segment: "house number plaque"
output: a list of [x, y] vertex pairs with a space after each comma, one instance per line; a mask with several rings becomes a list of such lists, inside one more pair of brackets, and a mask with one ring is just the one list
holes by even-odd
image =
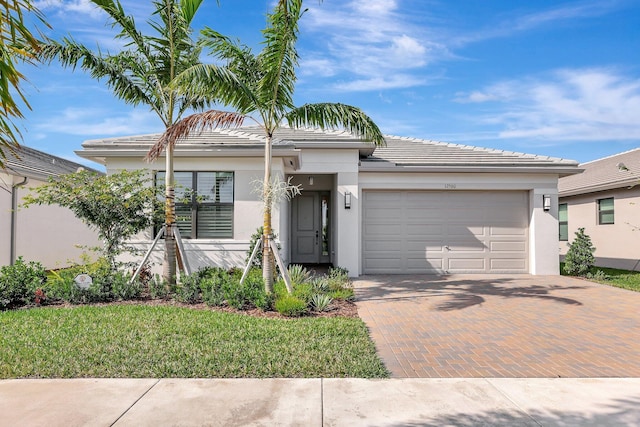
[[453, 183], [445, 183], [444, 186], [445, 189], [456, 189], [457, 187], [457, 185]]

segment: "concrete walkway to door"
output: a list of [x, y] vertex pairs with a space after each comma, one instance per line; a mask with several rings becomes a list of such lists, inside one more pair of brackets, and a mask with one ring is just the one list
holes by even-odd
[[394, 377], [452, 378], [457, 377], [515, 377], [640, 377], [640, 293], [567, 277], [520, 275], [502, 276], [484, 275], [412, 276], [364, 276], [354, 281], [359, 314], [368, 326], [379, 353]]

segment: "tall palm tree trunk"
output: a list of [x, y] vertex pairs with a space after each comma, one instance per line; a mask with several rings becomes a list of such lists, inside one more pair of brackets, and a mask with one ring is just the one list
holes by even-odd
[[268, 135], [265, 142], [265, 166], [263, 186], [264, 211], [263, 218], [263, 263], [262, 267], [263, 271], [263, 277], [266, 293], [269, 294], [273, 292], [274, 284], [274, 265], [273, 254], [270, 245], [270, 241], [272, 234], [272, 221], [271, 214], [272, 204], [270, 187], [271, 175], [271, 135]]
[[163, 278], [166, 283], [171, 284], [175, 284], [176, 274], [176, 243], [174, 231], [175, 223], [175, 194], [174, 181], [173, 158], [173, 147], [169, 145], [166, 149], [166, 163], [165, 186], [165, 197], [166, 201], [165, 212], [165, 246], [163, 268]]

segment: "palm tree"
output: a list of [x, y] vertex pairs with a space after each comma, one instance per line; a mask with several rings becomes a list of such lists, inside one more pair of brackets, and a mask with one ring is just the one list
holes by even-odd
[[291, 128], [314, 127], [325, 129], [344, 128], [362, 139], [378, 145], [384, 145], [384, 138], [376, 124], [358, 108], [338, 103], [307, 104], [300, 107], [294, 107], [293, 95], [296, 78], [295, 69], [298, 64], [298, 55], [295, 47], [298, 34], [298, 22], [303, 14], [302, 0], [279, 0], [272, 13], [268, 14], [262, 50], [257, 56], [247, 47], [231, 40], [210, 29], [203, 30], [203, 44], [211, 49], [217, 58], [226, 61], [226, 66], [202, 64], [193, 67], [177, 77], [176, 81], [188, 95], [212, 94], [223, 103], [234, 108], [237, 112], [228, 112], [213, 110], [187, 117], [168, 128], [146, 156], [151, 159], [157, 158], [164, 149], [172, 150], [177, 141], [188, 136], [191, 132], [219, 127], [240, 126], [245, 118], [251, 118], [264, 130], [265, 138], [263, 197], [264, 205], [263, 238], [263, 276], [267, 293], [273, 292], [273, 260], [270, 245], [272, 230], [271, 218], [272, 202], [270, 189], [271, 177], [271, 157], [272, 140], [277, 129], [286, 122]]
[[0, 98], [2, 105], [0, 112], [0, 168], [4, 168], [4, 162], [6, 158], [5, 149], [13, 152], [19, 146], [20, 132], [10, 118], [23, 118], [22, 110], [14, 98], [15, 96], [28, 108], [31, 108], [21, 89], [20, 84], [26, 77], [16, 68], [15, 61], [20, 60], [30, 62], [34, 60], [34, 54], [38, 49], [39, 42], [25, 25], [25, 18], [28, 12], [44, 23], [44, 18], [29, 0], [0, 0]]
[[[41, 58], [51, 61], [57, 58], [63, 66], [74, 68], [78, 66], [90, 73], [93, 78], [105, 80], [107, 85], [117, 97], [132, 105], [146, 105], [159, 117], [166, 128], [170, 127], [190, 109], [203, 110], [212, 99], [208, 94], [191, 94], [179, 93], [172, 84], [177, 75], [200, 63], [199, 56], [202, 49], [191, 37], [191, 23], [203, 0], [157, 0], [153, 2], [158, 20], [147, 21], [156, 34], [146, 36], [137, 27], [133, 17], [126, 14], [119, 0], [90, 0], [109, 15], [111, 25], [120, 30], [117, 37], [125, 41], [125, 49], [115, 54], [103, 53], [98, 49], [97, 53], [69, 38], [65, 38], [60, 42], [48, 41], [42, 50]], [[173, 158], [172, 146], [166, 154], [165, 252], [164, 256], [163, 277], [168, 283], [174, 283], [176, 272], [175, 212]]]

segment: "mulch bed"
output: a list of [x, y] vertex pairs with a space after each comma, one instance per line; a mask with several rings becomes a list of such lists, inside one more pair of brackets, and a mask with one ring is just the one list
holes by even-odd
[[[241, 310], [231, 307], [226, 306], [220, 307], [210, 306], [204, 303], [187, 304], [169, 299], [153, 299], [147, 296], [135, 300], [107, 302], [85, 304], [95, 306], [128, 305], [157, 306], [178, 307], [188, 308], [196, 310], [205, 310], [239, 314], [263, 318], [269, 318], [292, 319], [292, 317], [288, 317], [281, 314], [276, 311], [266, 311], [256, 308]], [[358, 316], [356, 304], [352, 302], [343, 300], [333, 300], [327, 311], [321, 312], [310, 311], [302, 317], [340, 317], [357, 318]], [[63, 302], [45, 303], [43, 306], [58, 307], [76, 307], [82, 304], [71, 304]], [[35, 306], [31, 305], [22, 307], [23, 308], [32, 308]]]

